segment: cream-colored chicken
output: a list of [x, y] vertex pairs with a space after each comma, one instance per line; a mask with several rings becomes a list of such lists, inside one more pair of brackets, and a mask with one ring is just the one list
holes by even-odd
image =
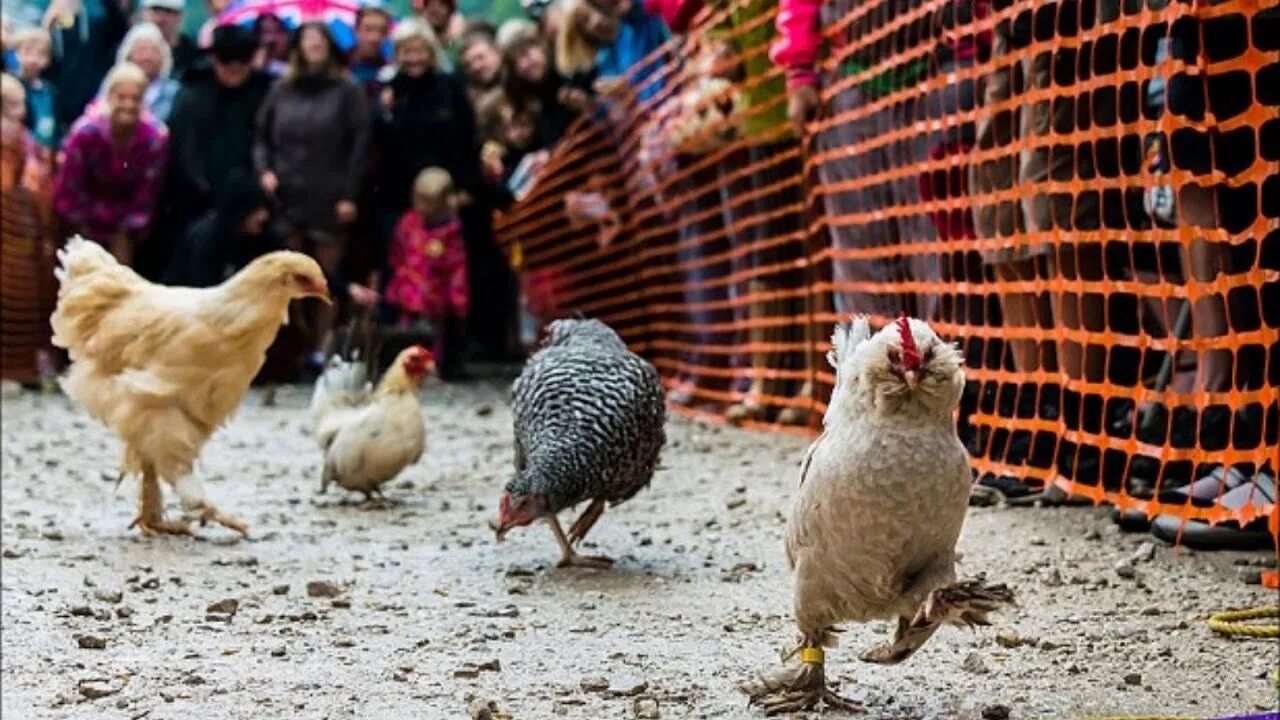
[[872, 336], [866, 317], [836, 328], [830, 360], [837, 373], [833, 396], [824, 419], [824, 433], [812, 444], [801, 468], [800, 485], [787, 530], [786, 549], [794, 574], [793, 610], [800, 634], [795, 661], [745, 683], [743, 689], [770, 714], [813, 708], [819, 701], [842, 708], [852, 704], [826, 688], [823, 647], [832, 646], [839, 623], [897, 620], [896, 638], [861, 655], [862, 661], [897, 664], [912, 655], [942, 624], [987, 625], [986, 614], [1012, 601], [1012, 594], [1004, 585], [986, 585], [980, 580], [955, 581], [956, 543], [965, 517], [972, 478], [967, 453], [956, 436], [953, 416], [965, 383], [959, 350], [941, 340], [925, 322], [903, 318]]
[[367, 404], [357, 407], [331, 402], [319, 419], [316, 436], [325, 458], [320, 493], [325, 492], [331, 482], [347, 490], [365, 493], [366, 500], [381, 494], [379, 488], [421, 457], [425, 447], [425, 427], [418, 398], [422, 380], [436, 368], [432, 353], [415, 345], [402, 351], [384, 375]]
[[72, 362], [61, 383], [67, 394], [120, 437], [124, 444], [121, 475], [141, 474], [140, 509], [134, 524], [145, 534], [190, 534], [188, 522], [164, 520], [160, 478], [175, 486], [185, 510], [203, 523], [213, 521], [247, 535], [246, 524], [217, 510], [191, 471], [202, 446], [239, 405], [286, 316], [290, 300], [308, 297], [330, 299], [324, 275], [314, 260], [295, 252], [276, 252], [261, 257], [216, 288], [201, 289], [160, 286], [146, 281], [94, 242], [76, 236], [58, 253], [60, 286], [57, 305], [51, 319], [54, 345], [67, 349]]

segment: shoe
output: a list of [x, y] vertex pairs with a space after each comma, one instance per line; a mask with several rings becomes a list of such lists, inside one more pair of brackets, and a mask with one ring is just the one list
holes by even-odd
[[[1260, 517], [1242, 527], [1233, 520], [1214, 525], [1198, 520], [1186, 520], [1178, 515], [1167, 514], [1158, 516], [1151, 526], [1151, 535], [1170, 544], [1180, 544], [1196, 550], [1255, 550], [1273, 547], [1274, 539], [1267, 527], [1267, 518]], [[1255, 474], [1250, 481], [1220, 495], [1213, 504], [1229, 510], [1240, 510], [1251, 505], [1260, 509], [1269, 505], [1274, 507], [1278, 496], [1276, 478], [1264, 469]]]

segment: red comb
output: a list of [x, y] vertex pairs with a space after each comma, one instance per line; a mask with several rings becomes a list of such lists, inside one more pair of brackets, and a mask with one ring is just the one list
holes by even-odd
[[921, 362], [921, 357], [915, 344], [907, 316], [903, 312], [897, 322], [901, 339], [902, 351], [902, 362], [904, 369], [913, 371], [919, 369]]

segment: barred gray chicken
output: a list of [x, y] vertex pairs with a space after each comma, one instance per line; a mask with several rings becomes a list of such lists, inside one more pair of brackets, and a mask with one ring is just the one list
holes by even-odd
[[[629, 499], [650, 482], [664, 443], [665, 404], [658, 373], [651, 364], [628, 350], [618, 334], [598, 320], [561, 320], [550, 323], [545, 344], [530, 360], [513, 387], [515, 473], [499, 502], [499, 517], [491, 525], [499, 542], [509, 530], [546, 518], [562, 553], [559, 566], [608, 567], [614, 562], [610, 558], [579, 555], [572, 547], [589, 532], [608, 504], [615, 505]], [[590, 503], [565, 534], [558, 521], [557, 512], [585, 501]]]

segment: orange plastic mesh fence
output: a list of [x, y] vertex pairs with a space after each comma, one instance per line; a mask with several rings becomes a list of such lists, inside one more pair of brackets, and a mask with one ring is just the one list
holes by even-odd
[[[834, 376], [823, 359], [833, 322], [859, 312], [882, 324], [902, 312], [924, 319], [964, 349], [969, 378], [958, 421], [978, 474], [1057, 484], [1069, 492], [1129, 508], [1215, 522], [1269, 517], [1271, 533], [1280, 535], [1274, 500], [1280, 426], [1280, 17], [1276, 0], [1057, 0], [829, 0], [820, 7], [826, 52], [817, 66], [822, 110], [800, 139], [789, 129], [784, 73], [769, 60], [777, 3], [735, 0], [703, 10], [691, 32], [661, 48], [564, 138], [529, 195], [498, 219], [497, 232], [524, 276], [529, 301], [545, 319], [575, 314], [603, 319], [660, 368], [673, 404], [689, 414], [770, 429], [812, 432], [819, 424]], [[1174, 491], [1196, 481], [1194, 503]]]

